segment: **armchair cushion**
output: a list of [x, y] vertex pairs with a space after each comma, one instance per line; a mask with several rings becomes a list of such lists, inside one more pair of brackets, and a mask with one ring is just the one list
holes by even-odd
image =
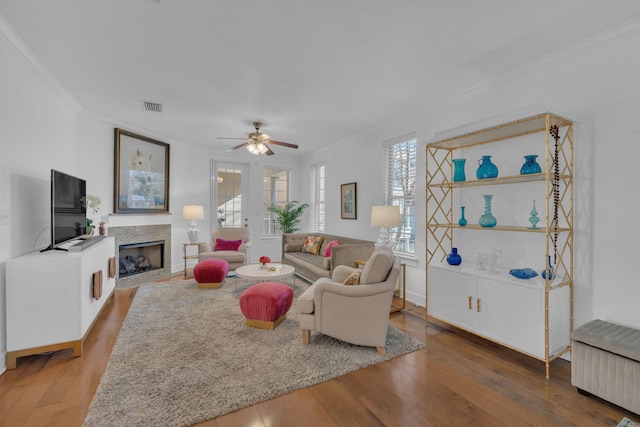
[[361, 281], [362, 284], [366, 284], [379, 283], [385, 281], [390, 271], [394, 264], [394, 254], [389, 248], [378, 248], [367, 261], [362, 270]]
[[356, 270], [354, 271], [342, 282], [344, 285], [351, 286], [359, 285], [362, 272], [361, 268]]
[[227, 240], [219, 238], [215, 239], [215, 251], [229, 250], [230, 251], [237, 251], [241, 245], [243, 241], [241, 240]]

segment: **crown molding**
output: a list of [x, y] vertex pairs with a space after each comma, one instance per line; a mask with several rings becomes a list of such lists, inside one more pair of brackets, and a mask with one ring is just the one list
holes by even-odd
[[2, 15], [0, 15], [0, 38], [9, 48], [45, 85], [55, 96], [59, 98], [76, 114], [82, 111], [82, 106], [62, 85], [53, 75], [48, 69], [37, 57], [13, 29]]

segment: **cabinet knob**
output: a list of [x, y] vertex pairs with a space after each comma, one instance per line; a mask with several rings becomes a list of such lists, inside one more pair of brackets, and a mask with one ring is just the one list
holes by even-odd
[[481, 310], [481, 302], [480, 298], [478, 298], [476, 303], [477, 307], [475, 308], [477, 308], [477, 312], [480, 312]]
[[468, 296], [468, 309], [471, 310], [472, 310], [472, 296]]

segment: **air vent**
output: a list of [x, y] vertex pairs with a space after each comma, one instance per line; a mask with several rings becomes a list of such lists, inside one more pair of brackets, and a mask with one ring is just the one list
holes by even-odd
[[143, 108], [147, 111], [162, 113], [162, 104], [144, 101], [143, 102]]

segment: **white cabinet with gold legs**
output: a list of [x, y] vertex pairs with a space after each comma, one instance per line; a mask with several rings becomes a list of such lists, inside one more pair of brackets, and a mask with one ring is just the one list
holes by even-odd
[[[554, 113], [545, 113], [501, 124], [473, 130], [449, 137], [436, 138], [426, 146], [427, 318], [447, 323], [531, 356], [544, 362], [548, 379], [550, 362], [570, 350], [570, 335], [573, 321], [573, 122]], [[467, 262], [455, 267], [446, 263], [447, 254], [461, 242], [472, 244], [479, 241], [493, 242], [501, 239], [514, 247], [507, 255], [519, 256], [518, 260], [534, 260], [540, 272], [548, 259], [554, 268], [552, 279], [539, 276], [527, 280], [516, 278], [509, 274], [509, 269], [489, 271], [478, 269], [473, 261], [473, 253], [465, 253]], [[452, 160], [474, 153], [472, 160], [479, 158], [478, 153], [499, 155], [512, 149], [521, 154], [538, 153], [539, 171], [528, 171], [508, 165], [496, 178], [481, 178], [471, 175], [477, 166], [474, 162], [462, 177], [453, 170], [461, 166]], [[485, 192], [502, 201], [503, 212], [493, 212], [499, 219], [497, 225], [488, 227], [480, 225], [478, 205], [475, 214], [466, 213], [467, 224], [460, 220], [462, 200], [480, 200]], [[534, 194], [534, 210], [528, 205], [524, 216], [519, 198], [521, 193]], [[502, 159], [503, 165], [515, 159]]]

